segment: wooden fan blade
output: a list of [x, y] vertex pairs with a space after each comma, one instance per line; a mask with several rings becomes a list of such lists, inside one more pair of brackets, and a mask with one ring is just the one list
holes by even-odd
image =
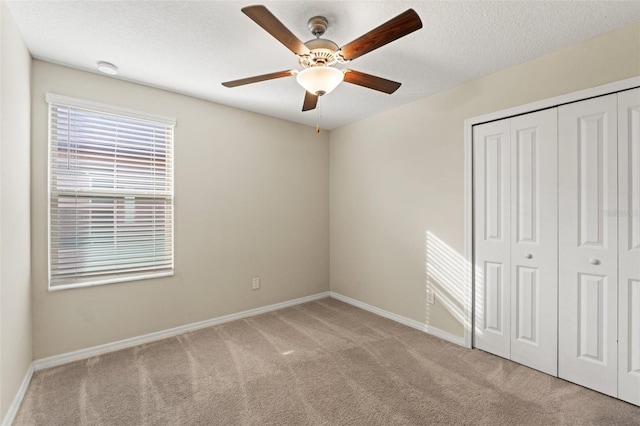
[[345, 70], [344, 81], [350, 83], [386, 93], [390, 94], [396, 91], [401, 85], [401, 83], [353, 70]]
[[344, 59], [351, 60], [359, 57], [369, 52], [422, 28], [422, 23], [416, 12], [412, 8], [408, 10], [349, 43], [342, 47], [340, 51]]
[[241, 11], [290, 50], [297, 55], [309, 54], [310, 50], [286, 27], [263, 5], [256, 5], [242, 8]]
[[256, 76], [225, 82], [222, 83], [223, 86], [230, 88], [263, 81], [285, 77], [289, 77], [295, 74], [295, 70], [289, 70], [287, 71], [283, 71], [277, 72]]
[[303, 112], [306, 111], [312, 110], [316, 108], [318, 100], [318, 96], [313, 94], [309, 92], [305, 92], [305, 96], [302, 109]]

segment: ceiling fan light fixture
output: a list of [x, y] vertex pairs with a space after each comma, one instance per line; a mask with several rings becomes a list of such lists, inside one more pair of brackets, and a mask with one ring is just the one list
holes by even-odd
[[320, 96], [331, 92], [343, 81], [344, 75], [341, 70], [327, 66], [316, 66], [314, 67], [306, 68], [297, 73], [296, 78], [297, 82], [308, 92]]

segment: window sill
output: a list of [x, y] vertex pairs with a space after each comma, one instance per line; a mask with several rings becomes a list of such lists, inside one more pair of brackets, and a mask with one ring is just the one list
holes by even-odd
[[119, 276], [102, 279], [80, 282], [71, 282], [52, 285], [49, 281], [48, 291], [54, 291], [97, 286], [116, 283], [137, 281], [171, 276], [175, 275], [172, 269], [171, 271], [167, 271], [134, 275]]

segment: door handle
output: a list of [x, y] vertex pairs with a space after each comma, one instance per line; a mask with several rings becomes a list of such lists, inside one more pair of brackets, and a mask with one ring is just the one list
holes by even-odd
[[590, 264], [595, 265], [599, 265], [601, 263], [599, 259], [593, 258], [589, 258], [589, 260], [588, 260]]
[[533, 254], [529, 253], [526, 253], [525, 252], [524, 257], [528, 259], [532, 259], [533, 258]]

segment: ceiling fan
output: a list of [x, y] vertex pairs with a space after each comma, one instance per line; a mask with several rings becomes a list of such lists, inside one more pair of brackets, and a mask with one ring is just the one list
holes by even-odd
[[338, 69], [333, 66], [338, 63], [346, 63], [415, 31], [422, 28], [422, 22], [414, 10], [410, 9], [341, 47], [331, 40], [321, 38], [328, 27], [328, 20], [322, 16], [315, 16], [309, 19], [308, 26], [315, 39], [303, 43], [263, 5], [242, 7], [241, 11], [298, 56], [298, 60], [303, 69], [282, 71], [225, 82], [221, 84], [230, 88], [273, 79], [295, 76], [298, 82], [306, 91], [302, 111], [312, 110], [316, 108], [319, 96], [325, 95], [337, 87], [342, 81], [390, 94], [394, 92], [400, 87], [401, 83], [350, 69]]

